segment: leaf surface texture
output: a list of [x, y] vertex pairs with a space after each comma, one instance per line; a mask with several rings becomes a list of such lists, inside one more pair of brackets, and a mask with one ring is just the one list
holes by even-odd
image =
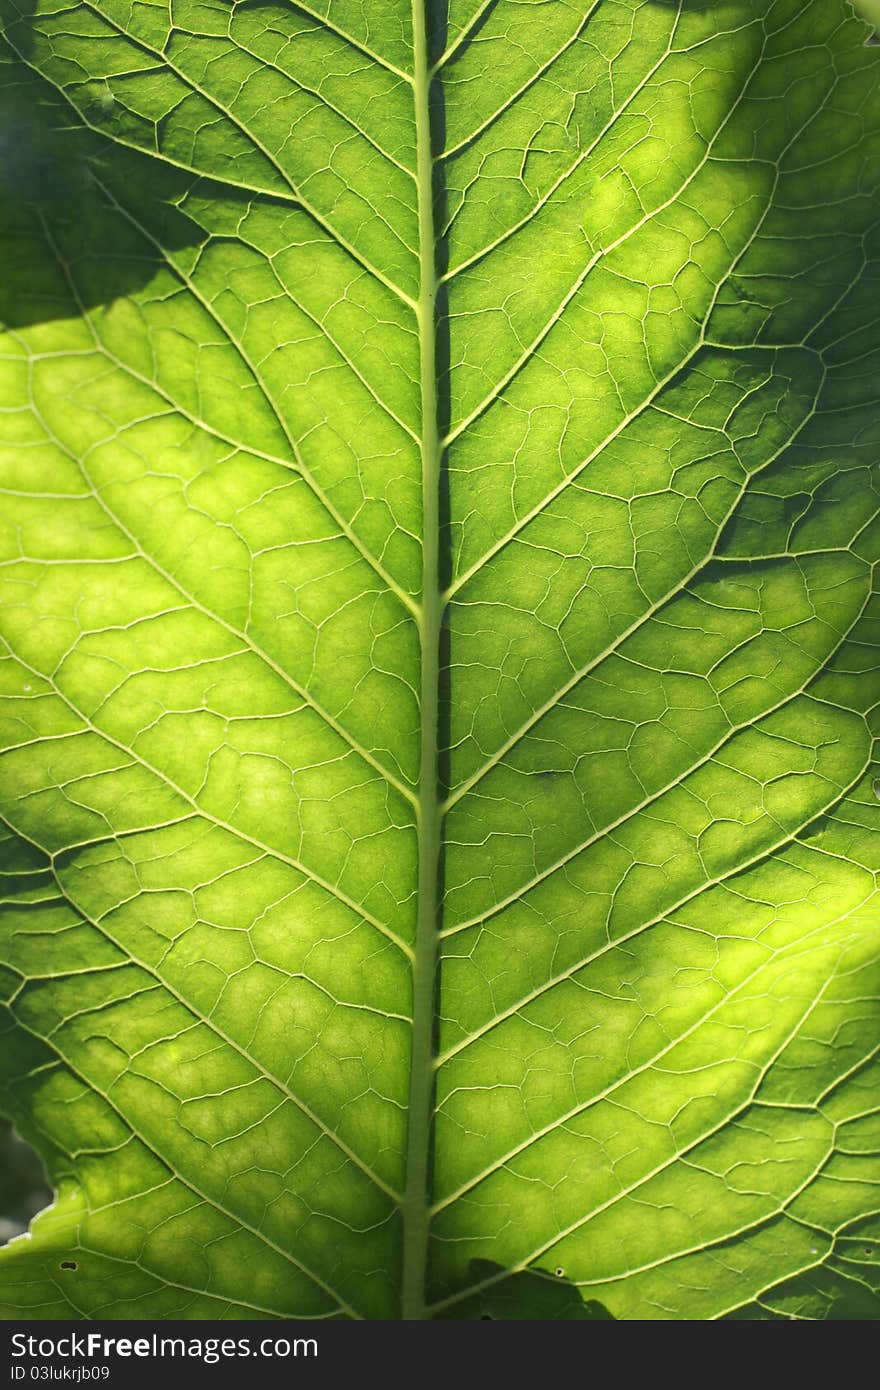
[[12, 136], [0, 157], [5, 283], [0, 293], [2, 940], [2, 1074], [8, 1111], [47, 1160], [58, 1202], [0, 1256], [0, 1307], [31, 1317], [360, 1317], [875, 1318], [878, 1308], [878, 800], [871, 756], [877, 721], [880, 65], [845, 0], [485, 0], [277, 3], [273, 0], [1, 0], [0, 111]]

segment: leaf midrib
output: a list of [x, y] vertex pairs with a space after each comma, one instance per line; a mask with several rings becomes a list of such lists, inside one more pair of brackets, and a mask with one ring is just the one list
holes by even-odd
[[434, 162], [430, 100], [432, 79], [427, 28], [428, 0], [412, 0], [413, 60], [413, 92], [416, 134], [419, 249], [419, 293], [416, 308], [419, 342], [421, 401], [420, 451], [422, 480], [422, 603], [419, 617], [421, 749], [417, 808], [418, 860], [418, 899], [413, 980], [412, 1035], [405, 1187], [402, 1210], [403, 1233], [401, 1315], [406, 1321], [425, 1318], [434, 1078], [435, 991], [439, 934], [439, 897], [442, 811], [439, 777], [439, 718], [440, 642], [443, 607], [440, 579], [440, 489], [443, 449], [438, 410], [437, 361], [437, 232], [434, 207]]

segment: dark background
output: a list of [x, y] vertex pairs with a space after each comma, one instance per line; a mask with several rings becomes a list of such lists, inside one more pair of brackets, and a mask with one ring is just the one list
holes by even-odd
[[41, 1164], [34, 1151], [17, 1136], [8, 1123], [0, 1119], [0, 1246], [23, 1232], [34, 1215], [51, 1201], [51, 1194]]

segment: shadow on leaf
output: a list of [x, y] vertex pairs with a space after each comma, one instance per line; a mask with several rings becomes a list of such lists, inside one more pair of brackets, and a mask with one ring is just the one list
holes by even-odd
[[441, 1317], [450, 1320], [568, 1321], [573, 1320], [615, 1320], [606, 1306], [595, 1300], [585, 1300], [576, 1285], [559, 1272], [555, 1274], [538, 1270], [505, 1271], [503, 1266], [487, 1260], [472, 1260], [469, 1267], [469, 1282], [482, 1287], [470, 1297], [450, 1307]]
[[[55, 90], [20, 61], [21, 40], [15, 51], [0, 37], [0, 235], [4, 244], [4, 275], [0, 284], [0, 327], [17, 328], [60, 319], [80, 317], [83, 312], [138, 292], [157, 274], [163, 259], [137, 227], [137, 200], [149, 189], [151, 219], [160, 231], [162, 245], [169, 253], [204, 241], [204, 233], [174, 205], [195, 181], [143, 155], [112, 143], [85, 128]], [[133, 214], [126, 220], [114, 198], [113, 187], [126, 189]], [[6, 17], [10, 0], [0, 0], [0, 15]]]

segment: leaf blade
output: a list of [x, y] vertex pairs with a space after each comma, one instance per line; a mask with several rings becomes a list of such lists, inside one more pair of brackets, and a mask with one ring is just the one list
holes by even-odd
[[845, 3], [554, 4], [360, 9], [207, 4], [30, 6], [4, 0], [6, 94], [30, 157], [69, 162], [68, 183], [3, 210], [20, 282], [3, 306], [1, 463], [6, 476], [3, 799], [11, 891], [4, 912], [5, 1095], [48, 1158], [60, 1200], [0, 1261], [4, 1306], [42, 1316], [441, 1316], [794, 1317], [871, 1316], [877, 809], [872, 780], [877, 472], [873, 441], [878, 168], [877, 64]]

